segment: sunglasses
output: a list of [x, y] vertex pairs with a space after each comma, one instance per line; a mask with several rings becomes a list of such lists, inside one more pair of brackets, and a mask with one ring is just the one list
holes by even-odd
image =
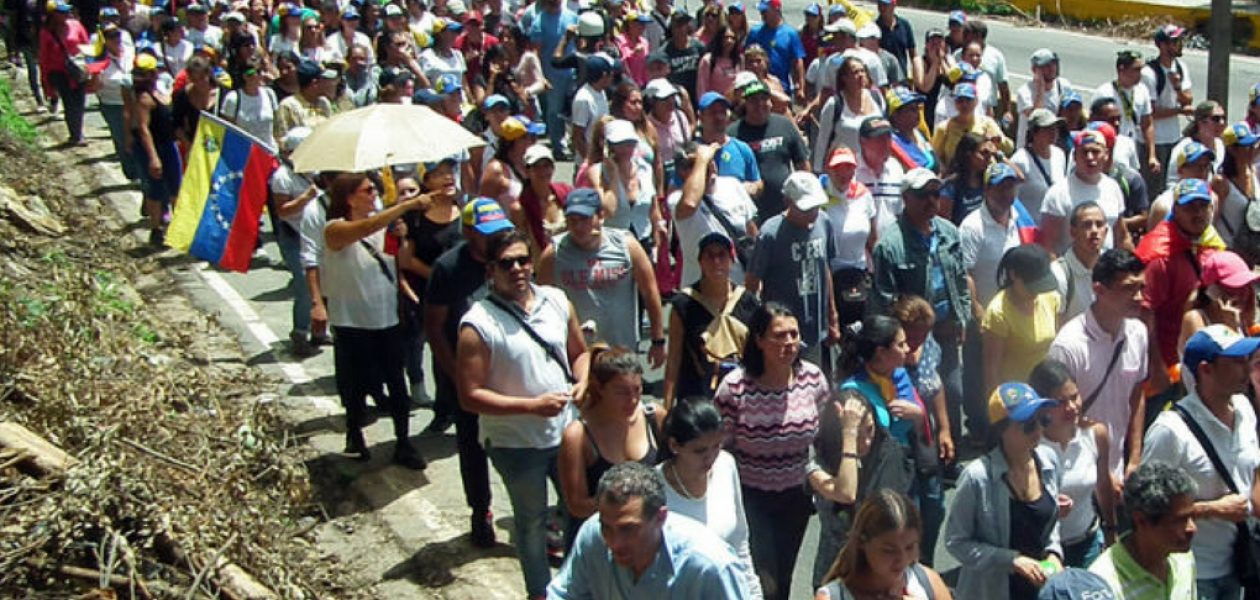
[[1030, 434], [1040, 427], [1041, 428], [1045, 428], [1050, 426], [1052, 422], [1050, 415], [1046, 414], [1041, 414], [1035, 418], [1025, 422], [1022, 425], [1023, 432], [1026, 434]]
[[1227, 118], [1223, 115], [1212, 115], [1208, 118], [1213, 122], [1218, 123], [1224, 123]]
[[500, 269], [509, 270], [515, 267], [523, 268], [532, 265], [532, 258], [526, 254], [522, 256], [500, 258], [495, 261], [495, 263]]

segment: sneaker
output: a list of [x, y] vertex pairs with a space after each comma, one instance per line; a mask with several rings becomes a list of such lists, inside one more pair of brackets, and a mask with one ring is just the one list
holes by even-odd
[[400, 446], [395, 452], [393, 458], [393, 463], [412, 470], [423, 470], [427, 467], [427, 463], [419, 453], [409, 446]]
[[290, 333], [290, 351], [295, 357], [302, 358], [307, 358], [320, 354], [319, 348], [310, 341], [307, 335], [295, 331]]
[[479, 511], [475, 511], [471, 517], [470, 538], [472, 544], [476, 547], [485, 549], [494, 547], [496, 544], [496, 536], [493, 525], [493, 513], [487, 510], [483, 512]]
[[440, 435], [445, 433], [454, 423], [453, 418], [447, 415], [435, 415], [430, 424], [422, 431], [422, 435]]
[[345, 454], [353, 455], [356, 460], [365, 462], [371, 459], [371, 454], [361, 430], [359, 431], [347, 431]]
[[149, 245], [158, 248], [164, 247], [164, 232], [161, 228], [150, 229], [148, 241]]
[[415, 383], [411, 384], [411, 391], [410, 398], [412, 407], [426, 409], [434, 407], [435, 401], [425, 393], [423, 380]]
[[332, 345], [332, 339], [327, 333], [319, 334], [312, 333], [310, 337], [310, 343], [316, 347], [327, 346]]

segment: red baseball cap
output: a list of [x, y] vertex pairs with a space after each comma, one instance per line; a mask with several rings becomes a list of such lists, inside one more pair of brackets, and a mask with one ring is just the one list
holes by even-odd
[[857, 166], [856, 156], [851, 149], [842, 146], [835, 149], [830, 153], [827, 162], [827, 167], [832, 168], [844, 165]]

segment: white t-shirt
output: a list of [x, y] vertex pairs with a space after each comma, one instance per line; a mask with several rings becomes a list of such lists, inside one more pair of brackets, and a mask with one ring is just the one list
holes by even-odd
[[881, 81], [886, 82], [887, 76], [883, 68], [883, 63], [878, 54], [861, 47], [853, 47], [818, 60], [823, 61], [817, 69], [819, 80], [815, 83], [821, 88], [836, 90], [839, 70], [846, 58], [854, 56], [861, 60], [866, 68], [869, 80], [872, 85], [879, 86]]
[[977, 300], [986, 307], [999, 290], [996, 279], [999, 262], [1006, 251], [1021, 244], [1013, 209], [1005, 227], [998, 223], [993, 217], [986, 203], [970, 213], [964, 218], [958, 228], [964, 267], [971, 274], [975, 284]]
[[1094, 93], [1094, 98], [1105, 97], [1115, 98], [1121, 111], [1121, 124], [1118, 133], [1132, 138], [1136, 141], [1145, 142], [1141, 128], [1141, 119], [1152, 114], [1151, 97], [1145, 85], [1135, 85], [1131, 90], [1119, 91], [1115, 86], [1114, 82], [1108, 82], [1098, 87]]
[[576, 92], [571, 107], [571, 117], [573, 125], [585, 128], [586, 140], [588, 144], [592, 143], [594, 131], [593, 125], [601, 118], [609, 113], [607, 99], [603, 91], [594, 89], [589, 83], [584, 85]]
[[875, 202], [871, 193], [864, 185], [858, 184], [857, 194], [849, 199], [847, 192], [836, 190], [825, 174], [822, 178], [830, 201], [824, 208], [831, 226], [834, 248], [830, 268], [832, 272], [845, 268], [856, 268], [865, 270], [868, 264], [866, 246], [876, 214]]
[[299, 258], [304, 269], [317, 268], [321, 265], [324, 249], [324, 240], [323, 233], [326, 220], [326, 206], [330, 199], [321, 192], [315, 199], [306, 204], [299, 218], [300, 249]]
[[[701, 276], [698, 260], [698, 241], [711, 232], [720, 232], [727, 236], [726, 230], [711, 212], [703, 200], [692, 215], [685, 219], [674, 218], [673, 224], [683, 256], [681, 282], [685, 287], [699, 280]], [[746, 234], [746, 222], [755, 219], [757, 209], [740, 180], [733, 177], [718, 176], [714, 180], [710, 197], [717, 209], [723, 212], [733, 227]], [[741, 286], [744, 280], [744, 267], [734, 260], [730, 270], [730, 279]], [[675, 214], [682, 195], [681, 190], [676, 190], [668, 196], [667, 201], [671, 214]]]
[[[285, 195], [291, 197], [296, 197], [307, 191], [313, 183], [303, 175], [296, 173], [283, 164], [275, 170], [270, 180], [270, 188], [273, 193]], [[282, 220], [299, 232], [305, 210], [288, 216], [279, 216]]]
[[274, 118], [278, 103], [273, 89], [269, 87], [261, 87], [257, 95], [251, 96], [245, 93], [243, 89], [230, 91], [225, 95], [221, 115], [230, 120], [273, 150], [277, 148], [277, 142], [274, 138]]
[[1017, 166], [1024, 174], [1024, 179], [1018, 189], [1017, 196], [1031, 215], [1039, 222], [1045, 194], [1052, 185], [1065, 179], [1067, 170], [1067, 160], [1063, 150], [1052, 144], [1049, 159], [1034, 157], [1030, 148], [1020, 147], [1011, 158], [1011, 163]]
[[[1026, 137], [1028, 125], [1028, 118], [1026, 112], [1031, 110], [1034, 106], [1033, 89], [1033, 82], [1029, 81], [1019, 88], [1016, 94], [1018, 121], [1016, 140], [1016, 148], [1024, 148], [1026, 143]], [[1042, 94], [1043, 101], [1041, 107], [1046, 108], [1053, 113], [1057, 113], [1059, 104], [1065, 92], [1072, 91], [1071, 82], [1064, 78], [1060, 77]]]
[[276, 56], [285, 52], [291, 51], [296, 53], [298, 48], [298, 41], [287, 37], [278, 33], [272, 35], [268, 43], [268, 51], [272, 56]]
[[355, 46], [362, 46], [367, 49], [369, 63], [375, 63], [375, 51], [370, 38], [364, 33], [356, 30], [353, 34], [351, 43], [347, 41], [343, 33], [338, 32], [329, 36], [326, 40], [324, 46], [326, 50], [330, 55], [334, 55], [343, 59], [348, 56], [351, 50]]
[[101, 85], [97, 92], [98, 99], [101, 104], [119, 106], [124, 105], [123, 90], [133, 86], [131, 72], [135, 54], [124, 49], [123, 56], [117, 58], [110, 56], [105, 59], [110, 62], [100, 76]]
[[[1118, 184], [1108, 176], [1101, 176], [1098, 185], [1090, 184], [1073, 175], [1049, 188], [1043, 201], [1041, 214], [1058, 216], [1068, 220], [1074, 207], [1088, 201], [1097, 202], [1102, 209], [1108, 226], [1104, 239], [1104, 250], [1113, 247], [1114, 243], [1112, 231], [1125, 209], [1123, 193]], [[1052, 247], [1062, 249], [1067, 245], [1066, 234], [1062, 240], [1051, 240]]]
[[[1141, 82], [1145, 85], [1152, 100], [1153, 108], [1175, 108], [1180, 106], [1177, 100], [1177, 91], [1188, 91], [1192, 89], [1192, 83], [1190, 73], [1179, 58], [1174, 58], [1174, 66], [1179, 66], [1182, 79], [1179, 89], [1174, 89], [1170, 79], [1166, 77], [1163, 92], [1157, 95], [1157, 79], [1155, 70], [1149, 65], [1143, 67], [1141, 75]], [[1157, 144], [1173, 144], [1181, 137], [1181, 116], [1173, 116], [1153, 119], [1154, 139]], [[1160, 65], [1156, 65], [1167, 74], [1173, 71]]]
[[158, 45], [161, 51], [167, 70], [172, 75], [176, 75], [184, 69], [187, 62], [192, 58], [194, 51], [194, 45], [187, 39], [182, 39], [180, 42], [172, 46], [163, 42]]
[[452, 48], [449, 55], [445, 56], [439, 55], [434, 48], [427, 48], [419, 55], [418, 60], [422, 72], [432, 85], [439, 76], [447, 74], [454, 75], [462, 81], [467, 68], [463, 55], [460, 51]]
[[[996, 102], [992, 100], [994, 86], [992, 78], [986, 73], [982, 72], [975, 82], [978, 100], [975, 105], [974, 113], [977, 118], [988, 115]], [[942, 86], [939, 92], [934, 115], [937, 123], [941, 123], [956, 116], [958, 112], [951, 89], [947, 86]]]
[[885, 161], [882, 171], [877, 172], [859, 157], [859, 165], [853, 178], [867, 187], [873, 197], [876, 214], [876, 230], [878, 234], [889, 226], [894, 224], [903, 211], [903, 203], [900, 187], [905, 171], [899, 161], [891, 156]]
[[1066, 445], [1044, 438], [1039, 445], [1058, 455], [1060, 468], [1060, 482], [1059, 493], [1073, 499], [1072, 509], [1067, 515], [1060, 518], [1060, 534], [1063, 544], [1080, 542], [1093, 524], [1096, 516], [1093, 499], [1093, 495], [1098, 479], [1097, 465], [1099, 456], [1096, 438], [1092, 427], [1077, 427], [1073, 438]]
[[[327, 309], [329, 324], [333, 326], [378, 330], [390, 328], [398, 323], [396, 272], [396, 261], [384, 255], [385, 231], [381, 230], [361, 240], [376, 249], [376, 254], [385, 259], [379, 262], [362, 243], [357, 242], [350, 244], [339, 250], [326, 249], [321, 266], [320, 277], [322, 291], [327, 298]], [[388, 278], [381, 269], [382, 264], [391, 273]]]
[[222, 29], [214, 25], [208, 25], [205, 31], [200, 31], [191, 27], [186, 28], [186, 39], [192, 43], [195, 47], [209, 47], [219, 51], [222, 47], [222, 43], [223, 33]]

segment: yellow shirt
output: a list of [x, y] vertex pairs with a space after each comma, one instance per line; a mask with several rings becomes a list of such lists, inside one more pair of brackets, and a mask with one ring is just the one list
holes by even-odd
[[1031, 371], [1045, 357], [1056, 333], [1056, 316], [1059, 310], [1060, 298], [1057, 292], [1049, 292], [1036, 296], [1032, 313], [1026, 313], [1007, 300], [1006, 289], [996, 294], [988, 305], [981, 324], [982, 331], [1004, 339], [1005, 343], [999, 366], [998, 382], [1017, 381], [1026, 382]]
[[963, 136], [971, 131], [979, 134], [986, 139], [1000, 139], [997, 147], [1009, 156], [1013, 153], [1013, 145], [1009, 138], [1005, 137], [1000, 127], [992, 118], [985, 116], [974, 119], [971, 127], [967, 128], [956, 119], [951, 119], [938, 123], [932, 137], [931, 143], [943, 171], [947, 171], [951, 168], [955, 150]]

